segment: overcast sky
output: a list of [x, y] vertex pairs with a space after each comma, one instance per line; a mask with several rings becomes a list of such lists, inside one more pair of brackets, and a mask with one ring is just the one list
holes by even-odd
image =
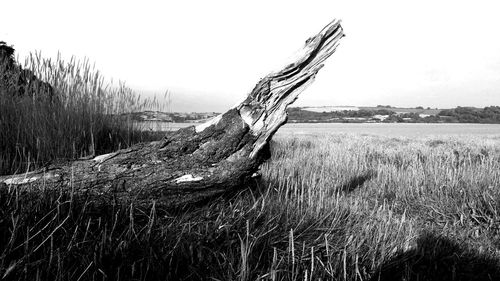
[[500, 1], [386, 1], [292, 1], [288, 0], [216, 1], [27, 1], [3, 1], [0, 22], [0, 39], [14, 45], [21, 58], [30, 51], [41, 50], [45, 57], [53, 57], [60, 51], [64, 57], [88, 57], [106, 77], [121, 80], [140, 92], [161, 94], [167, 90], [172, 92], [172, 111], [223, 111], [242, 99], [262, 77], [282, 64], [313, 35], [334, 18], [342, 19], [346, 37], [342, 39], [336, 53], [328, 60], [312, 85], [300, 97], [295, 105], [369, 105], [386, 104], [411, 107], [420, 106], [440, 107], [500, 105]]

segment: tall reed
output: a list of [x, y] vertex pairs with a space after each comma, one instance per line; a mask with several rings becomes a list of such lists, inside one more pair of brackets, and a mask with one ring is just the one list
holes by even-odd
[[160, 103], [155, 99], [142, 99], [138, 94], [121, 82], [116, 86], [107, 82], [101, 74], [87, 59], [77, 60], [74, 56], [67, 62], [59, 54], [56, 59], [45, 58], [39, 53], [32, 53], [25, 60], [21, 71], [19, 67], [14, 74], [8, 73], [5, 65], [1, 66], [0, 73], [12, 81], [6, 81], [15, 86], [22, 72], [31, 71], [33, 75], [53, 86], [51, 92], [42, 87], [32, 87], [22, 95], [16, 92], [14, 87], [0, 87], [0, 174], [21, 173], [47, 164], [54, 161], [95, 155], [126, 147], [137, 142], [151, 139], [150, 133], [135, 131], [132, 122], [126, 113], [159, 107]]

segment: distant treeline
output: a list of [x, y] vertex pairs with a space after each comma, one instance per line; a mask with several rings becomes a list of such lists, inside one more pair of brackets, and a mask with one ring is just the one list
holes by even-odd
[[451, 120], [447, 122], [470, 123], [500, 123], [500, 106], [490, 106], [482, 109], [475, 108], [471, 107], [459, 107], [452, 109], [447, 110], [443, 110], [439, 113], [439, 117]]
[[136, 112], [124, 114], [126, 116], [130, 116], [133, 121], [138, 122], [152, 121], [157, 122], [163, 122], [184, 123], [197, 122], [201, 120], [205, 120], [216, 116], [219, 113], [211, 112], [200, 113], [192, 112], [188, 113], [174, 112], [168, 113], [170, 112], [150, 111], [144, 111], [140, 112]]
[[[327, 112], [316, 112], [304, 110], [300, 108], [290, 108], [288, 111], [290, 122], [305, 123], [336, 122], [348, 123], [371, 122], [398, 123], [500, 123], [500, 106], [490, 106], [482, 109], [471, 107], [459, 107], [451, 109], [445, 109], [440, 111], [435, 115], [431, 115], [414, 112], [396, 112], [397, 108], [391, 108], [388, 106], [382, 109], [368, 110], [364, 109], [358, 110], [350, 110]], [[415, 109], [424, 109], [420, 107]]]
[[336, 119], [346, 119], [345, 121], [349, 120], [345, 118], [371, 118], [376, 115], [392, 115], [397, 114], [393, 111], [385, 109], [375, 110], [364, 110], [364, 109], [353, 111], [355, 110], [350, 110], [327, 112], [318, 112], [303, 110], [300, 108], [288, 108], [288, 120], [292, 121], [301, 122], [335, 122]]

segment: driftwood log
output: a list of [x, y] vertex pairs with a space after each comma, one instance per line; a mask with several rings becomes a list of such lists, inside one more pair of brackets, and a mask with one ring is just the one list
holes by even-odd
[[303, 49], [295, 61], [280, 71], [271, 73], [260, 80], [244, 101], [206, 123], [181, 129], [156, 142], [138, 144], [126, 149], [84, 160], [79, 160], [69, 163], [49, 166], [44, 169], [24, 174], [0, 177], [0, 188], [22, 192], [28, 192], [36, 190], [67, 190], [73, 196], [79, 196], [119, 201], [145, 203], [154, 201], [166, 206], [179, 206], [220, 195], [239, 187], [258, 170], [259, 166], [268, 156], [268, 145], [273, 135], [287, 120], [286, 109], [308, 85], [313, 82], [324, 61], [335, 51], [340, 39], [344, 36], [340, 21], [334, 20], [313, 37], [307, 40]]

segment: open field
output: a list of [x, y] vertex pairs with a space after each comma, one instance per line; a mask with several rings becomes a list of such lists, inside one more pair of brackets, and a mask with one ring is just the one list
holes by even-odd
[[477, 136], [500, 135], [500, 124], [455, 124], [403, 123], [360, 123], [356, 124], [350, 123], [314, 123], [310, 124], [300, 123], [286, 124], [277, 132], [281, 135], [298, 136], [303, 135], [334, 134], [347, 134], [370, 135], [375, 135], [397, 137], [407, 137], [412, 138], [426, 136], [441, 136], [445, 137], [449, 136], [464, 137], [473, 135]]
[[[483, 124], [445, 123], [438, 124], [420, 123], [288, 123], [279, 129], [278, 135], [307, 135], [330, 134], [343, 134], [378, 135], [400, 137], [417, 137], [425, 135], [438, 136], [448, 136], [452, 135], [456, 136], [485, 135], [500, 135], [500, 124]], [[134, 123], [135, 128], [145, 131], [171, 131], [193, 125], [195, 126], [199, 123], [178, 123], [156, 122], [144, 122], [140, 123]]]
[[500, 135], [423, 136], [417, 137], [313, 133], [298, 135], [279, 132], [272, 144], [272, 158], [261, 169], [262, 176], [242, 188], [238, 193], [206, 204], [175, 211], [158, 208], [139, 208], [132, 204], [101, 206], [94, 202], [76, 203], [69, 194], [51, 194], [43, 191], [23, 202], [14, 189], [0, 190], [0, 277], [13, 280], [351, 280], [500, 280]]

